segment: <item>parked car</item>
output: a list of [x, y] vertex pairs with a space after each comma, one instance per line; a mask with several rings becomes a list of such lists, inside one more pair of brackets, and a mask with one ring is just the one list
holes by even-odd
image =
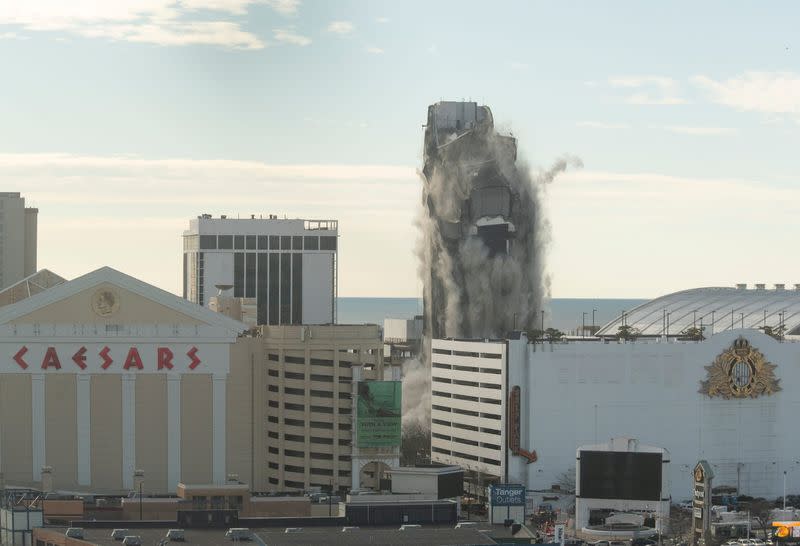
[[185, 533], [183, 529], [169, 529], [167, 533], [165, 538], [170, 541], [183, 542], [185, 541]]
[[225, 537], [231, 540], [246, 541], [252, 540], [252, 534], [249, 528], [231, 528], [226, 532]]
[[128, 535], [123, 538], [122, 543], [125, 546], [142, 546], [142, 540], [140, 536], [132, 535]]
[[78, 539], [84, 539], [84, 532], [83, 528], [75, 527], [71, 527], [66, 530], [65, 535], [66, 537]]
[[111, 535], [112, 539], [121, 541], [129, 534], [128, 529], [113, 529]]

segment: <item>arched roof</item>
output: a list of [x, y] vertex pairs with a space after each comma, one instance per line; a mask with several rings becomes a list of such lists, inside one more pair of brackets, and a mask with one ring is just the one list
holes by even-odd
[[626, 312], [603, 326], [595, 335], [602, 336], [615, 336], [623, 322], [639, 331], [640, 335], [649, 336], [678, 335], [693, 326], [704, 328], [706, 337], [710, 334], [733, 329], [770, 327], [774, 329], [783, 324], [785, 328], [784, 333], [790, 335], [800, 334], [800, 289], [785, 289], [780, 287], [773, 289], [761, 288], [747, 289], [740, 285], [735, 288], [723, 287], [696, 288], [677, 292], [654, 299]]

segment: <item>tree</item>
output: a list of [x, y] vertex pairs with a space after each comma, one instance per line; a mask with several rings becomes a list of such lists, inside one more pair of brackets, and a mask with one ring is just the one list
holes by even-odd
[[634, 341], [638, 338], [640, 334], [639, 330], [629, 325], [625, 324], [618, 327], [617, 337], [619, 340], [628, 341]]
[[545, 331], [538, 329], [531, 329], [527, 331], [527, 336], [529, 341], [535, 343], [539, 342], [539, 343], [543, 342]]
[[559, 474], [556, 478], [556, 483], [561, 489], [563, 491], [570, 493], [574, 493], [576, 490], [576, 471], [575, 467], [572, 467], [567, 470]]
[[683, 340], [696, 341], [702, 341], [705, 339], [704, 334], [705, 327], [690, 326], [683, 330], [680, 335]]
[[400, 464], [403, 466], [413, 466], [421, 462], [430, 461], [431, 437], [431, 433], [430, 428], [417, 421], [412, 421], [403, 425], [400, 455]]
[[[762, 532], [765, 541], [767, 537], [767, 531], [770, 526], [770, 512], [775, 506], [775, 502], [770, 502], [762, 498], [757, 498], [747, 502], [747, 510], [749, 510], [750, 516], [758, 525]], [[743, 505], [740, 510], [745, 507]]]
[[544, 333], [546, 338], [551, 344], [555, 342], [561, 341], [565, 334], [559, 330], [554, 328], [547, 328]]
[[669, 520], [669, 532], [672, 537], [676, 538], [680, 542], [686, 542], [690, 537], [688, 536], [691, 530], [692, 520], [692, 512], [682, 509], [677, 506], [673, 505], [670, 507]]
[[780, 325], [776, 327], [766, 325], [758, 328], [761, 330], [767, 335], [779, 341], [782, 340], [785, 333], [785, 325]]

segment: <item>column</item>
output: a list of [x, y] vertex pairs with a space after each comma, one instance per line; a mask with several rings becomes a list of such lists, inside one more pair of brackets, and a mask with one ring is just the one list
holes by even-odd
[[41, 467], [45, 465], [46, 433], [45, 408], [45, 378], [44, 374], [31, 374], [31, 381], [32, 424], [32, 468], [33, 482], [41, 481]]
[[223, 485], [226, 480], [226, 375], [214, 375], [212, 378], [212, 397], [213, 401], [212, 408], [213, 414], [212, 445], [212, 475], [213, 483], [217, 485]]
[[87, 486], [91, 485], [91, 376], [87, 374], [77, 374], [77, 380], [76, 391], [77, 413], [77, 476], [78, 484]]
[[357, 409], [358, 397], [358, 382], [362, 380], [362, 366], [352, 366], [351, 399], [352, 406], [351, 413], [352, 417], [351, 436], [351, 485], [352, 489], [361, 489], [360, 476], [362, 466], [360, 450], [358, 446], [358, 413]]
[[121, 376], [122, 392], [122, 488], [133, 490], [133, 476], [135, 469], [135, 448], [136, 444], [135, 437], [135, 375], [130, 375], [126, 374]]
[[167, 469], [168, 491], [175, 492], [181, 477], [181, 374], [167, 375], [167, 376], [167, 452]]

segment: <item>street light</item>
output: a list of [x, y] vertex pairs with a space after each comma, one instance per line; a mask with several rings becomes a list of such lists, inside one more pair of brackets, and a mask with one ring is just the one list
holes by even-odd
[[595, 321], [595, 314], [597, 311], [597, 309], [593, 309], [592, 312], [592, 332], [593, 334], [596, 332], [595, 327], [596, 326]]
[[140, 469], [134, 471], [133, 479], [134, 477], [134, 489], [138, 489], [140, 521], [143, 520], [143, 493], [142, 493], [144, 478], [144, 471]]
[[585, 319], [587, 315], [587, 312], [583, 312], [582, 315], [582, 337], [586, 338], [585, 337]]
[[[788, 470], [784, 470], [783, 473], [783, 510], [787, 509], [786, 508], [786, 496], [787, 482], [787, 478]], [[792, 465], [789, 470], [794, 470], [799, 463], [800, 465], [800, 461], [794, 461]]]
[[783, 472], [783, 510], [787, 509], [786, 508], [786, 490], [787, 476], [787, 472], [785, 469]]

